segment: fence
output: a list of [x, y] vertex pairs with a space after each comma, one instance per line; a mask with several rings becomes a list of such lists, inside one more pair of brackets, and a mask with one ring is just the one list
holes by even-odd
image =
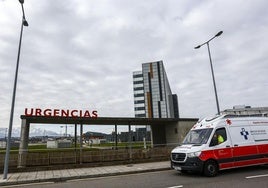
[[[131, 149], [127, 148], [111, 149], [87, 150], [68, 150], [64, 151], [49, 150], [45, 152], [39, 152], [35, 151], [33, 152], [29, 151], [27, 155], [27, 165], [26, 169], [19, 169], [21, 170], [25, 170], [33, 168], [66, 168], [88, 166], [95, 166], [104, 165], [105, 163], [114, 164], [121, 164], [141, 162], [163, 160], [168, 160], [173, 147], [165, 146], [167, 147], [160, 147], [145, 149]], [[17, 167], [18, 153], [10, 153], [9, 167], [10, 171], [18, 171]], [[4, 163], [5, 154], [0, 152], [0, 163], [2, 167]]]

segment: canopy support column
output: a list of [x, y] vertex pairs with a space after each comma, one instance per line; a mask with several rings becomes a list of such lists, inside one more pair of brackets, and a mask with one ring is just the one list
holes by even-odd
[[26, 119], [22, 119], [21, 126], [21, 134], [19, 150], [18, 163], [18, 168], [24, 168], [26, 167], [27, 159], [28, 148], [29, 136], [29, 129], [30, 125], [27, 121]]

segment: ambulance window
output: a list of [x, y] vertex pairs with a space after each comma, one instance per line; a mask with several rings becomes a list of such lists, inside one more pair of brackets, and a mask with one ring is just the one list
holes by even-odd
[[185, 138], [183, 142], [183, 144], [190, 144], [199, 145], [206, 144], [210, 136], [213, 129], [211, 128], [207, 128], [203, 129], [199, 129], [189, 131]]
[[213, 146], [218, 145], [226, 141], [227, 139], [226, 131], [225, 128], [220, 128], [216, 130], [211, 141], [210, 146]]

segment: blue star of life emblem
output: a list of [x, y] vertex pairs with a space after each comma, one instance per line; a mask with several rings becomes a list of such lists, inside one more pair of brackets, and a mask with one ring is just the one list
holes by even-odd
[[244, 139], [247, 140], [248, 138], [249, 132], [244, 129], [246, 128], [241, 128], [242, 130], [240, 133], [243, 137], [244, 135]]

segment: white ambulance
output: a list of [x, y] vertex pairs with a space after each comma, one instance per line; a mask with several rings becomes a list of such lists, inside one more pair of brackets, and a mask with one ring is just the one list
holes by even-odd
[[255, 165], [268, 164], [268, 117], [260, 114], [260, 115], [243, 116], [229, 115], [223, 115], [212, 118], [206, 118], [197, 122], [188, 133], [181, 145], [172, 150], [171, 155], [171, 167], [181, 172], [194, 171], [200, 172], [207, 176], [216, 176], [219, 170]]

